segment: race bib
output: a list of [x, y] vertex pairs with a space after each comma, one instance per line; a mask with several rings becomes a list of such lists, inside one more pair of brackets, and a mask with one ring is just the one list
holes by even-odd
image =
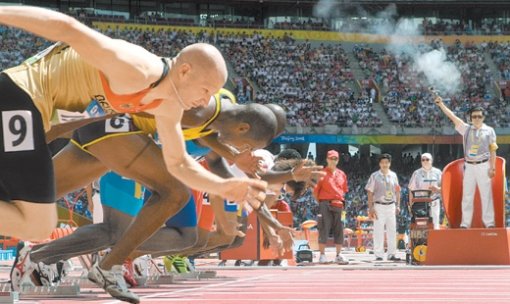
[[468, 155], [469, 153], [469, 156], [473, 157], [477, 156], [479, 147], [479, 145], [472, 145], [469, 150]]
[[387, 190], [385, 194], [384, 200], [385, 199], [387, 201], [392, 201], [393, 199], [393, 192], [389, 190]]
[[99, 117], [104, 116], [106, 115], [105, 111], [99, 102], [95, 99], [93, 99], [85, 110], [87, 114], [91, 117]]

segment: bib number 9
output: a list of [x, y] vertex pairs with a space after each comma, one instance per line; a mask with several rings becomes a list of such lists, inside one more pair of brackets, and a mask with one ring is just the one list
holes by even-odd
[[2, 112], [2, 123], [3, 137], [4, 151], [6, 152], [27, 151], [34, 150], [33, 124], [31, 111], [19, 110], [7, 111]]

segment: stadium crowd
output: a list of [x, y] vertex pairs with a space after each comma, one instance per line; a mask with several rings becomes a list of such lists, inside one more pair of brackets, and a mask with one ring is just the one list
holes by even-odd
[[[346, 50], [340, 45], [298, 42], [289, 35], [280, 38], [263, 36], [257, 32], [252, 35], [235, 33], [213, 35], [207, 30], [196, 33], [189, 31], [143, 31], [132, 27], [126, 30], [110, 29], [104, 33], [112, 37], [126, 39], [164, 56], [173, 56], [185, 45], [202, 41], [214, 43], [222, 50], [240, 80], [235, 82], [240, 100], [268, 103], [273, 102], [280, 104], [288, 111], [289, 126], [306, 126], [319, 127], [332, 124], [342, 127], [379, 127], [382, 123], [372, 107], [374, 99], [365, 89], [358, 93], [353, 89], [356, 84]], [[423, 77], [413, 68], [411, 56], [404, 54], [395, 55], [384, 49], [378, 50], [367, 44], [357, 44], [351, 50], [367, 79], [371, 79], [379, 86], [382, 104], [391, 122], [401, 127], [433, 127], [446, 120], [431, 103], [431, 96]], [[443, 45], [439, 40], [427, 45], [421, 45], [422, 51], [442, 47], [446, 49], [448, 57], [460, 69], [462, 77], [462, 90], [460, 94], [446, 97], [446, 102], [457, 114], [461, 114], [474, 104], [485, 106], [488, 112], [488, 124], [499, 127], [510, 127], [510, 113], [506, 102], [492, 93], [491, 86], [496, 76], [491, 73], [485, 54], [489, 54], [504, 80], [510, 80], [510, 68], [506, 60], [510, 52], [510, 44], [489, 42], [479, 45], [455, 43], [449, 46]], [[347, 226], [353, 228], [355, 215], [366, 215], [366, 194], [363, 187], [369, 173], [375, 170], [377, 164], [372, 158], [344, 155], [341, 165], [349, 177], [349, 189], [346, 220]], [[0, 28], [0, 69], [18, 64], [48, 46], [48, 42], [17, 30]], [[317, 209], [310, 192], [292, 204], [296, 224], [316, 216]], [[395, 160], [393, 168], [400, 176], [402, 185], [406, 185], [411, 169], [417, 168], [419, 156], [407, 156]], [[424, 22], [425, 28], [436, 30], [443, 27]], [[86, 214], [86, 202], [79, 201], [81, 213]]]

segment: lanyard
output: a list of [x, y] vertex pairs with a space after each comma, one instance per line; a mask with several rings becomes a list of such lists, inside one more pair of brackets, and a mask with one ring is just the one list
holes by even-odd
[[[481, 133], [481, 128], [479, 129], [478, 130], [473, 128], [471, 129], [470, 127], [471, 132], [470, 133], [471, 141], [471, 145], [475, 144], [479, 146], [482, 137], [480, 133]], [[478, 131], [478, 136], [474, 137], [476, 136], [473, 134], [477, 131]], [[475, 137], [477, 139], [477, 141], [475, 141]]]
[[388, 175], [384, 176], [386, 175], [382, 174], [385, 186], [385, 189], [387, 193], [392, 190], [391, 186], [392, 186], [391, 182], [392, 181], [388, 182], [387, 177], [390, 178], [391, 178], [391, 177], [388, 172]]

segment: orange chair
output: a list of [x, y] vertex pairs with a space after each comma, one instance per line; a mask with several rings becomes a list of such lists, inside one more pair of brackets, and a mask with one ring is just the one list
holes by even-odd
[[[443, 170], [442, 183], [442, 197], [446, 215], [447, 216], [450, 228], [459, 228], [462, 217], [462, 211], [461, 207], [463, 187], [464, 161], [462, 158], [447, 165]], [[494, 202], [495, 222], [496, 227], [505, 227], [505, 160], [501, 157], [497, 157], [496, 162], [496, 174], [492, 181], [493, 198]], [[474, 203], [473, 219], [471, 228], [484, 228], [481, 218], [481, 203], [478, 189], [476, 189]]]
[[497, 156], [496, 163], [496, 174], [492, 181], [492, 186], [496, 228], [490, 229], [484, 228], [481, 218], [481, 204], [478, 189], [475, 194], [472, 227], [468, 229], [452, 229], [460, 226], [462, 215], [461, 203], [462, 199], [463, 175], [464, 160], [457, 160], [451, 163], [443, 169], [442, 189], [443, 202], [450, 229], [434, 230], [429, 230], [428, 243], [425, 264], [432, 265], [510, 265], [510, 230], [505, 228], [505, 160]]

